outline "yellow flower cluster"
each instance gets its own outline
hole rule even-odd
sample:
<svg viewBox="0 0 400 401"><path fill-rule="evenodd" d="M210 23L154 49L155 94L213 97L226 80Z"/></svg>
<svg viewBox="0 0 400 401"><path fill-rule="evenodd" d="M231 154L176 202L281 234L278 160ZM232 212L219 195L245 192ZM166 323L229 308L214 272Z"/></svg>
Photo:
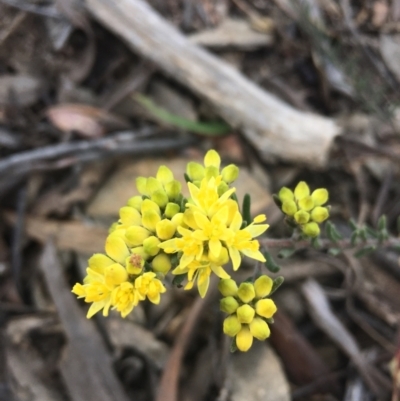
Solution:
<svg viewBox="0 0 400 401"><path fill-rule="evenodd" d="M320 232L319 224L326 220L329 216L329 212L328 208L323 206L328 200L329 195L327 190L324 188L315 189L311 194L307 184L302 180L295 188L294 192L288 188L284 187L280 190L278 195L281 203L281 209L289 218L293 222L300 227L303 233L309 237L317 237Z"/></svg>
<svg viewBox="0 0 400 401"><path fill-rule="evenodd" d="M269 337L270 331L267 320L272 318L277 309L275 303L270 299L266 298L271 292L273 284L273 280L265 275L261 275L254 283L244 282L238 287L234 280L228 279L221 280L219 284L219 290L224 297L220 302L220 309L230 315L224 320L223 327L224 333L231 337L235 337L236 346L241 351L247 351L252 345L253 341L253 337L262 341Z"/></svg>
<svg viewBox="0 0 400 401"><path fill-rule="evenodd" d="M221 161L217 151L211 150L206 154L203 165L192 162L187 164L186 177L191 198L187 201L182 195L180 182L174 179L172 171L164 166L160 167L155 177L138 177L135 182L140 195L132 197L125 206L121 208L119 221L112 225L105 244L105 254L97 254L90 258L86 276L81 284L76 284L72 291L79 297L92 304L88 312L88 318L103 309L103 315L107 315L110 308L119 311L124 318L141 301L147 298L157 305L160 301L160 294L166 291L162 281L172 268L172 275L183 275L188 280L185 289L191 289L196 281L201 297L206 295L212 271L222 279L230 279L223 267L232 259L234 271L240 267L242 254L265 263L265 258L259 250L259 242L254 238L267 231L268 225L263 223L266 219L264 215L257 216L251 223L243 222L237 201L232 198L236 188L230 188L230 184L237 178L239 171L238 167L232 164L220 170Z"/></svg>

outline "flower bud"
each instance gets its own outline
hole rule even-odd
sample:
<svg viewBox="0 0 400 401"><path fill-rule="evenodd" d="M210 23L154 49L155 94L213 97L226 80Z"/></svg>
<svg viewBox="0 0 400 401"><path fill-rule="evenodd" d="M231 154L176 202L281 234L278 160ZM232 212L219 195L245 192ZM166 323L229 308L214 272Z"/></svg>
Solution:
<svg viewBox="0 0 400 401"><path fill-rule="evenodd" d="M244 326L239 332L236 337L236 343L237 347L240 351L244 352L248 351L251 347L253 342L253 337L248 327L249 326Z"/></svg>
<svg viewBox="0 0 400 401"><path fill-rule="evenodd" d="M128 279L128 274L126 270L122 265L118 263L114 263L106 268L104 272L105 280L107 285L111 286L116 285L118 285Z"/></svg>
<svg viewBox="0 0 400 401"><path fill-rule="evenodd" d="M273 284L273 280L269 277L265 275L261 275L256 281L255 279L254 286L257 299L258 298L263 298L270 294Z"/></svg>
<svg viewBox="0 0 400 401"><path fill-rule="evenodd" d="M161 189L154 191L151 196L151 200L157 204L160 208L164 208L167 204L169 200L168 197L168 196L164 189Z"/></svg>
<svg viewBox="0 0 400 401"><path fill-rule="evenodd" d="M165 186L165 190L169 200L177 200L180 194L181 194L182 186L180 182L176 180L172 180L172 181L166 184Z"/></svg>
<svg viewBox="0 0 400 401"><path fill-rule="evenodd" d="M218 288L221 294L225 297L231 296L235 296L237 294L238 288L238 287L235 281L231 279L221 279L218 285Z"/></svg>
<svg viewBox="0 0 400 401"><path fill-rule="evenodd" d="M310 237L317 237L320 233L320 229L317 223L313 222L312 222L305 224L302 228L303 233Z"/></svg>
<svg viewBox="0 0 400 401"><path fill-rule="evenodd" d="M309 221L310 215L309 213L303 210L299 210L294 214L294 218L297 223L300 224L305 224Z"/></svg>
<svg viewBox="0 0 400 401"><path fill-rule="evenodd" d="M232 164L229 165L223 168L221 172L223 181L224 181L228 184L229 184L235 181L238 177L239 173L239 169L236 165Z"/></svg>
<svg viewBox="0 0 400 401"><path fill-rule="evenodd" d="M241 330L242 326L240 322L238 320L237 316L233 315L232 316L228 316L225 320L224 318L223 327L223 332L227 335L231 337L234 337Z"/></svg>
<svg viewBox="0 0 400 401"><path fill-rule="evenodd" d="M239 304L235 298L231 296L223 298L220 301L220 310L226 313L231 314L235 312L239 306Z"/></svg>
<svg viewBox="0 0 400 401"><path fill-rule="evenodd" d="M271 318L275 312L276 312L277 308L274 302L270 299L260 299L256 304L256 313L261 316L265 318Z"/></svg>
<svg viewBox="0 0 400 401"><path fill-rule="evenodd" d="M314 208L311 213L311 218L313 221L317 223L321 223L326 220L329 216L329 212L327 208L325 207L318 206Z"/></svg>
<svg viewBox="0 0 400 401"><path fill-rule="evenodd" d="M129 256L129 251L127 246L124 240L118 235L112 233L107 237L105 245L105 250L108 256L116 261L120 263L124 263L127 256Z"/></svg>
<svg viewBox="0 0 400 401"><path fill-rule="evenodd" d="M240 299L245 303L251 302L254 298L255 296L255 292L254 285L248 282L244 282L240 284L237 294Z"/></svg>
<svg viewBox="0 0 400 401"><path fill-rule="evenodd" d="M177 227L182 226L184 226L184 217L183 213L178 213L174 215L171 220L173 224Z"/></svg>
<svg viewBox="0 0 400 401"><path fill-rule="evenodd" d="M152 210L147 210L149 211L144 212L142 216L142 225L146 228L152 232L155 232L157 224L161 221L161 217L160 216L156 211Z"/></svg>
<svg viewBox="0 0 400 401"><path fill-rule="evenodd" d="M215 167L219 170L221 160L219 155L215 150L211 149L206 154L204 158L204 165L207 167L211 166Z"/></svg>
<svg viewBox="0 0 400 401"><path fill-rule="evenodd" d="M324 188L320 188L315 190L314 190L311 196L314 202L315 206L320 206L324 204L328 201L329 195L328 191Z"/></svg>
<svg viewBox="0 0 400 401"><path fill-rule="evenodd" d="M140 194L143 195L147 196L149 195L147 191L147 178L143 177L137 177L136 180L136 186Z"/></svg>
<svg viewBox="0 0 400 401"><path fill-rule="evenodd" d="M208 259L212 262L220 266L222 266L228 263L230 259L229 256L228 250L223 246L222 245L221 250L219 256L217 257L214 256L210 250L208 254Z"/></svg>
<svg viewBox="0 0 400 401"><path fill-rule="evenodd" d="M213 166L209 165L211 166L206 167L205 172L205 178L209 180L210 179L214 177L214 178L218 176L219 174L219 169L217 167Z"/></svg>
<svg viewBox="0 0 400 401"><path fill-rule="evenodd" d="M114 263L114 261L105 255L100 253L97 253L90 257L88 261L88 267L95 271L100 273L103 272L106 267Z"/></svg>
<svg viewBox="0 0 400 401"><path fill-rule="evenodd" d="M134 208L140 212L141 210L141 206L143 201L142 196L139 195L131 197L128 201L127 204L127 205Z"/></svg>
<svg viewBox="0 0 400 401"><path fill-rule="evenodd" d="M148 196L151 196L155 191L164 189L160 181L153 177L148 177L150 178L147 178L146 186L146 190L148 194Z"/></svg>
<svg viewBox="0 0 400 401"><path fill-rule="evenodd" d="M288 201L293 201L294 199L294 195L292 191L288 188L286 187L282 187L284 188L281 188L278 195L279 199L283 202Z"/></svg>
<svg viewBox="0 0 400 401"><path fill-rule="evenodd" d="M292 200L284 200L282 206L282 210L285 214L289 216L293 216L297 211L297 207L295 202Z"/></svg>
<svg viewBox="0 0 400 401"><path fill-rule="evenodd" d="M180 212L180 207L179 205L175 203L170 202L168 203L167 204L165 210L165 216L170 219L178 213Z"/></svg>
<svg viewBox="0 0 400 401"><path fill-rule="evenodd" d="M143 248L146 253L151 256L154 256L158 254L160 250L161 249L157 246L160 244L160 240L156 237L154 236L150 236L143 241Z"/></svg>
<svg viewBox="0 0 400 401"><path fill-rule="evenodd" d="M195 162L188 162L186 172L192 182L195 181L199 181L203 179L205 175L205 171L204 167L200 164Z"/></svg>
<svg viewBox="0 0 400 401"><path fill-rule="evenodd" d="M299 200L298 204L300 209L305 211L309 211L314 207L314 203L312 198L311 196L307 196Z"/></svg>
<svg viewBox="0 0 400 401"><path fill-rule="evenodd" d="M161 252L153 259L152 263L152 267L155 272L157 272L161 273L165 275L168 273L172 266L170 257L166 254L162 252Z"/></svg>
<svg viewBox="0 0 400 401"><path fill-rule="evenodd" d="M131 251L134 255L135 254L139 255L142 259L146 261L147 260L150 258L150 254L149 256L144 250L143 246L138 246L140 247L135 247L131 249Z"/></svg>
<svg viewBox="0 0 400 401"><path fill-rule="evenodd" d="M147 211L151 210L156 211L159 215L160 213L160 207L153 201L149 199L144 199L141 206L141 211L142 215Z"/></svg>
<svg viewBox="0 0 400 401"><path fill-rule="evenodd" d="M174 236L176 229L176 227L174 223L167 219L162 219L164 220L159 221L156 226L156 232L158 237L162 240L166 240L170 239Z"/></svg>
<svg viewBox="0 0 400 401"><path fill-rule="evenodd" d="M257 317L252 320L249 326L250 331L253 336L254 337L261 341L262 341L269 337L270 335L270 330L268 324L262 319Z"/></svg>
<svg viewBox="0 0 400 401"><path fill-rule="evenodd" d="M294 191L294 195L295 197L298 201L310 195L310 191L308 185L303 181L302 181L298 183Z"/></svg>
<svg viewBox="0 0 400 401"><path fill-rule="evenodd" d="M141 224L141 215L138 210L132 207L128 206L125 206L120 209L119 214L121 222L124 225L135 226Z"/></svg>
<svg viewBox="0 0 400 401"><path fill-rule="evenodd" d="M127 229L125 233L125 236L130 246L138 246L143 244L144 240L150 236L151 232L145 228L141 226L132 226Z"/></svg>
<svg viewBox="0 0 400 401"><path fill-rule="evenodd" d="M187 208L183 214L183 222L189 227L194 230L198 229L199 228L194 217L193 209Z"/></svg>
<svg viewBox="0 0 400 401"><path fill-rule="evenodd" d="M244 323L249 324L253 319L255 315L255 311L250 305L246 304L237 308L236 313L238 319L240 323Z"/></svg>
<svg viewBox="0 0 400 401"><path fill-rule="evenodd" d="M219 196L222 196L228 189L229 191L229 186L226 182L222 181L221 182L218 186L217 191Z"/></svg>
<svg viewBox="0 0 400 401"><path fill-rule="evenodd" d="M145 262L143 258L138 254L134 253L128 257L126 261L126 269L129 274L134 275L138 275L142 272L144 265Z"/></svg>
<svg viewBox="0 0 400 401"><path fill-rule="evenodd" d="M165 186L168 183L174 179L174 176L172 171L167 167L163 165L164 166L160 166L158 170L156 175L156 179L160 182Z"/></svg>

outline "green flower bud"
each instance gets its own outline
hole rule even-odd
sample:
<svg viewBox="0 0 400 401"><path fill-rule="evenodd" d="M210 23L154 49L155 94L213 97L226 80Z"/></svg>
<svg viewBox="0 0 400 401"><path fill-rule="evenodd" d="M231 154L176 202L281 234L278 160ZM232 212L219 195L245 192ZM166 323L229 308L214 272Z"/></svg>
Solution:
<svg viewBox="0 0 400 401"><path fill-rule="evenodd" d="M156 211L152 210L147 210L149 211L144 212L142 216L142 225L146 228L152 232L155 232L156 230L157 223L161 221L161 217L160 216Z"/></svg>
<svg viewBox="0 0 400 401"><path fill-rule="evenodd" d="M154 256L158 254L160 250L161 249L157 246L161 243L160 241L157 237L153 236L151 236L149 237L143 241L143 248L146 253L151 256Z"/></svg>
<svg viewBox="0 0 400 401"><path fill-rule="evenodd" d="M149 177L147 180L146 185L146 191L149 196L153 194L155 192L159 190L163 190L163 187L160 181L153 177Z"/></svg>
<svg viewBox="0 0 400 401"><path fill-rule="evenodd" d="M282 206L282 210L285 214L289 216L293 216L297 211L297 207L296 203L292 200L284 200Z"/></svg>
<svg viewBox="0 0 400 401"><path fill-rule="evenodd" d="M270 299L260 299L256 304L256 312L258 315L268 319L269 318L271 318L274 314L276 312L277 308L274 302Z"/></svg>
<svg viewBox="0 0 400 401"><path fill-rule="evenodd" d="M239 304L235 298L231 296L223 298L220 301L220 310L226 313L231 314L235 312L238 309L239 305Z"/></svg>
<svg viewBox="0 0 400 401"><path fill-rule="evenodd" d="M288 188L286 187L282 187L284 188L281 188L278 195L279 199L283 202L288 201L294 201L294 195L292 191Z"/></svg>
<svg viewBox="0 0 400 401"><path fill-rule="evenodd" d="M219 185L217 189L219 197L220 196L221 196L229 189L229 185L226 182L222 181Z"/></svg>
<svg viewBox="0 0 400 401"><path fill-rule="evenodd" d="M211 166L206 167L205 172L205 176L208 180L209 179L213 177L215 178L216 177L219 175L219 169L217 167L213 166L209 165Z"/></svg>
<svg viewBox="0 0 400 401"><path fill-rule="evenodd" d="M151 232L145 228L140 226L132 226L127 229L125 233L125 238L127 239L129 247L130 246L138 246L143 244L143 241L151 235Z"/></svg>
<svg viewBox="0 0 400 401"><path fill-rule="evenodd" d="M175 203L170 202L166 205L165 212L165 216L170 219L178 213L180 212L180 207L179 205Z"/></svg>
<svg viewBox="0 0 400 401"><path fill-rule="evenodd" d="M311 196L307 196L298 201L299 207L300 209L305 211L309 211L314 207L314 203L312 198Z"/></svg>
<svg viewBox="0 0 400 401"><path fill-rule="evenodd" d="M236 343L237 347L240 351L244 352L248 351L251 347L253 342L253 337L250 331L248 326L244 326L239 332L236 337Z"/></svg>
<svg viewBox="0 0 400 401"><path fill-rule="evenodd" d="M168 273L172 266L170 257L166 254L162 252L161 252L153 259L152 263L152 267L155 272L157 272L161 273L165 275Z"/></svg>
<svg viewBox="0 0 400 401"><path fill-rule="evenodd" d="M294 214L294 218L298 224L304 224L308 222L310 218L310 214L307 212L303 210L300 210Z"/></svg>
<svg viewBox="0 0 400 401"><path fill-rule="evenodd" d="M141 210L141 206L143 201L142 196L138 195L133 197L132 197L128 200L127 205L134 208L140 212Z"/></svg>
<svg viewBox="0 0 400 401"><path fill-rule="evenodd" d="M235 181L238 177L239 173L239 169L236 165L232 164L229 165L223 168L221 172L223 181L224 181L228 184L229 184Z"/></svg>
<svg viewBox="0 0 400 401"><path fill-rule="evenodd" d="M308 185L303 181L302 181L298 183L294 191L294 195L296 199L298 201L310 195L310 191Z"/></svg>
<svg viewBox="0 0 400 401"><path fill-rule="evenodd" d="M156 211L159 215L160 213L160 207L153 201L149 199L144 199L141 205L141 211L142 215L147 211L151 210Z"/></svg>
<svg viewBox="0 0 400 401"><path fill-rule="evenodd" d="M212 149L207 152L204 158L204 165L207 167L211 166L216 167L219 171L221 159L219 155L216 151Z"/></svg>
<svg viewBox="0 0 400 401"><path fill-rule="evenodd" d="M229 316L224 320L223 325L223 332L227 335L231 337L234 337L241 330L242 326L240 322L238 320L237 316L233 315Z"/></svg>
<svg viewBox="0 0 400 401"><path fill-rule="evenodd" d="M248 303L252 301L255 297L255 291L254 286L252 283L246 282L242 282L244 283L241 283L238 289L237 295L244 303Z"/></svg>
<svg viewBox="0 0 400 401"><path fill-rule="evenodd" d="M164 166L160 166L157 172L156 176L157 180L161 182L164 186L175 178L172 171L167 167L163 165Z"/></svg>
<svg viewBox="0 0 400 401"><path fill-rule="evenodd" d="M174 236L176 229L176 227L174 223L167 219L162 219L164 220L159 221L156 226L156 232L158 237L162 240L166 240L170 239Z"/></svg>
<svg viewBox="0 0 400 401"><path fill-rule="evenodd" d="M143 177L137 177L136 180L136 186L140 194L148 196L149 195L147 191L147 178Z"/></svg>
<svg viewBox="0 0 400 401"><path fill-rule="evenodd" d="M176 200L179 196L181 194L182 186L180 182L176 180L173 180L165 185L165 190L170 201L171 200Z"/></svg>
<svg viewBox="0 0 400 401"><path fill-rule="evenodd" d="M261 341L262 341L269 337L270 335L270 330L268 324L262 319L257 317L252 320L249 326L250 331L253 336L254 337Z"/></svg>
<svg viewBox="0 0 400 401"><path fill-rule="evenodd" d="M312 222L305 224L302 228L303 233L310 237L317 237L320 233L320 229L317 223L313 222Z"/></svg>
<svg viewBox="0 0 400 401"><path fill-rule="evenodd" d="M237 308L236 313L237 316L240 323L244 323L249 324L253 319L255 315L255 311L250 305L246 304Z"/></svg>
<svg viewBox="0 0 400 401"><path fill-rule="evenodd" d="M326 220L329 216L329 212L327 208L325 207L318 206L314 208L311 213L311 218L313 221L317 223L321 223Z"/></svg>
<svg viewBox="0 0 400 401"><path fill-rule="evenodd" d="M258 298L263 298L270 294L273 284L273 280L269 277L265 275L261 275L254 283L254 286L257 299Z"/></svg>
<svg viewBox="0 0 400 401"><path fill-rule="evenodd" d="M315 207L316 206L320 206L324 204L328 201L329 195L328 191L324 188L321 188L314 190L311 196L314 202Z"/></svg>
<svg viewBox="0 0 400 401"><path fill-rule="evenodd" d="M221 279L218 285L218 288L221 294L225 297L231 296L235 296L237 294L238 288L238 287L235 281L231 279Z"/></svg>
<svg viewBox="0 0 400 401"><path fill-rule="evenodd" d="M165 189L161 189L154 191L151 196L151 200L157 204L160 208L164 208L167 204L169 200L167 194L164 190Z"/></svg>
<svg viewBox="0 0 400 401"><path fill-rule="evenodd" d="M188 162L186 172L192 182L195 181L200 181L204 178L205 174L205 170L203 166L201 164L194 162Z"/></svg>

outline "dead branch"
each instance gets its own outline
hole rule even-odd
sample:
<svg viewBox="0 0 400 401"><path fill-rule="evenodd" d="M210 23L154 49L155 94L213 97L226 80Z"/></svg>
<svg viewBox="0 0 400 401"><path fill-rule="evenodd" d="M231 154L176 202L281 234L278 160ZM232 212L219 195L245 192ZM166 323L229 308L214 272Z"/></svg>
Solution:
<svg viewBox="0 0 400 401"><path fill-rule="evenodd" d="M99 20L111 30L122 37L133 49L153 61L173 77L213 104L219 114L234 128L240 128L247 137L257 148L266 160L278 157L285 160L322 167L326 163L330 147L334 138L342 131L334 120L313 114L298 111L256 85L227 63L191 42L160 16L147 4L140 0L86 0L87 9Z"/></svg>

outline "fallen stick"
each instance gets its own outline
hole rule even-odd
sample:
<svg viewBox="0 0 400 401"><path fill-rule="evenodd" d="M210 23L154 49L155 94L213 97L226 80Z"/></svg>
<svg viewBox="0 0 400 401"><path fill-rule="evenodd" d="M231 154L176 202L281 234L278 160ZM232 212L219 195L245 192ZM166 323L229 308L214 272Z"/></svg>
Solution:
<svg viewBox="0 0 400 401"><path fill-rule="evenodd" d="M246 136L259 150L265 160L278 158L292 162L322 167L326 164L333 139L341 130L335 121L315 114L298 111L262 89L224 61L189 41L186 37L160 16L143 0L85 0L86 6L90 13L112 31L124 39L131 48L154 62L174 78L210 102L216 110L232 127L241 129Z"/></svg>

